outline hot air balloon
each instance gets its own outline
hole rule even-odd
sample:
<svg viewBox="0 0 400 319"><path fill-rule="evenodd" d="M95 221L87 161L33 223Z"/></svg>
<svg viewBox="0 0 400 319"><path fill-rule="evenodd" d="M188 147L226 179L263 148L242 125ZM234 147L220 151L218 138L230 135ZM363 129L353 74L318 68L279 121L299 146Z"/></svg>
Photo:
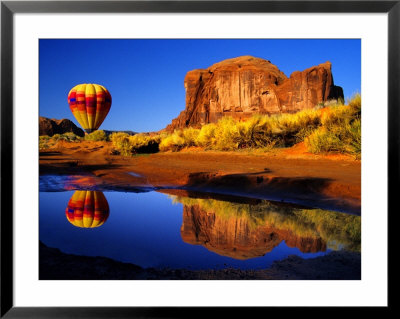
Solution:
<svg viewBox="0 0 400 319"><path fill-rule="evenodd" d="M66 217L70 223L77 227L86 228L92 228L100 226L104 224L107 219L109 215L109 206L107 200L102 192L98 191L87 191L77 190L72 196L68 203L66 210Z"/></svg>
<svg viewBox="0 0 400 319"><path fill-rule="evenodd" d="M98 129L107 115L110 109L112 100L109 91L104 86L96 84L79 84L71 89L68 95L68 103L73 114L76 119L82 127L88 134Z"/></svg>

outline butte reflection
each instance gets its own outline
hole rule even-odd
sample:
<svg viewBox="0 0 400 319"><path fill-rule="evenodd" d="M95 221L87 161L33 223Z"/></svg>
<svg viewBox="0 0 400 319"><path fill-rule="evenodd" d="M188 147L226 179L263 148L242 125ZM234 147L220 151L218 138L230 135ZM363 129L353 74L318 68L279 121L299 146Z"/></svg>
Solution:
<svg viewBox="0 0 400 319"><path fill-rule="evenodd" d="M66 210L66 216L69 222L73 225L77 227L84 228L94 228L103 225L106 221L109 215L109 206L106 198L101 191L78 190L74 192L74 193L68 203Z"/></svg>
<svg viewBox="0 0 400 319"><path fill-rule="evenodd" d="M290 247L295 247L304 253L314 253L324 251L328 249L335 250L343 249L355 251L360 251L361 243L361 218L357 216L317 209L310 209L299 206L284 204L262 200L242 200L238 202L205 198L193 198L181 196L171 196L174 202L183 204L183 222L181 228L181 236L184 242L195 245L202 245L209 250L221 255L241 260L262 256L270 252L283 241Z"/></svg>

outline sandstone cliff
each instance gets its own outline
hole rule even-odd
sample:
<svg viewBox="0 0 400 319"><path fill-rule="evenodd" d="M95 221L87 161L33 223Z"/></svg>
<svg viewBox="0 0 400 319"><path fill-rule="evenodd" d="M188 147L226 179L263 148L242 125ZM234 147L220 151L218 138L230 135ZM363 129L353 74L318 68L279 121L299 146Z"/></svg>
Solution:
<svg viewBox="0 0 400 319"><path fill-rule="evenodd" d="M44 117L39 117L39 135L45 135L52 136L55 134L63 134L69 132L71 132L79 136L83 137L84 135L84 131L76 126L73 122L67 119L55 120L57 119L51 119Z"/></svg>
<svg viewBox="0 0 400 319"><path fill-rule="evenodd" d="M184 80L184 84L186 92L186 108L180 114L166 129L170 131L189 126L197 126L218 121L221 117L228 115L240 119L244 119L256 113L266 114L293 113L303 109L312 108L318 104L344 97L342 88L334 85L331 69L331 63L327 62L302 71L293 72L289 78L274 65L270 61L250 56L242 56L217 63L206 69L199 69L188 72Z"/></svg>

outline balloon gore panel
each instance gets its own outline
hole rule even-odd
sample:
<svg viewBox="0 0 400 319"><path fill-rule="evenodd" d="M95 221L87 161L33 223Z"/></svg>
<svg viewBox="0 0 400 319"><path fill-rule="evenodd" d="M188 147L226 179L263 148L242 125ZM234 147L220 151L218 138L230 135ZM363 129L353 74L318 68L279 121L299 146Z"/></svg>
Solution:
<svg viewBox="0 0 400 319"><path fill-rule="evenodd" d="M106 117L110 109L112 101L110 93L104 86L96 84L79 84L71 89L68 95L68 103L71 111L78 122L87 133L90 133L98 129Z"/></svg>

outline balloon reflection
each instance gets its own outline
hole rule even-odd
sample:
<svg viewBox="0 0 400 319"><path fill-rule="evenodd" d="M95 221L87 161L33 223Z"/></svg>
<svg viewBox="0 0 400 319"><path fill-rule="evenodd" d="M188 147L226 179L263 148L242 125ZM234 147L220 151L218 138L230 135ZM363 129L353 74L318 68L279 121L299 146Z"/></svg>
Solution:
<svg viewBox="0 0 400 319"><path fill-rule="evenodd" d="M109 215L109 206L106 198L102 191L95 191L77 190L72 196L68 203L66 210L66 216L69 222L73 225L77 227L84 228L94 228L103 225L106 221Z"/></svg>

